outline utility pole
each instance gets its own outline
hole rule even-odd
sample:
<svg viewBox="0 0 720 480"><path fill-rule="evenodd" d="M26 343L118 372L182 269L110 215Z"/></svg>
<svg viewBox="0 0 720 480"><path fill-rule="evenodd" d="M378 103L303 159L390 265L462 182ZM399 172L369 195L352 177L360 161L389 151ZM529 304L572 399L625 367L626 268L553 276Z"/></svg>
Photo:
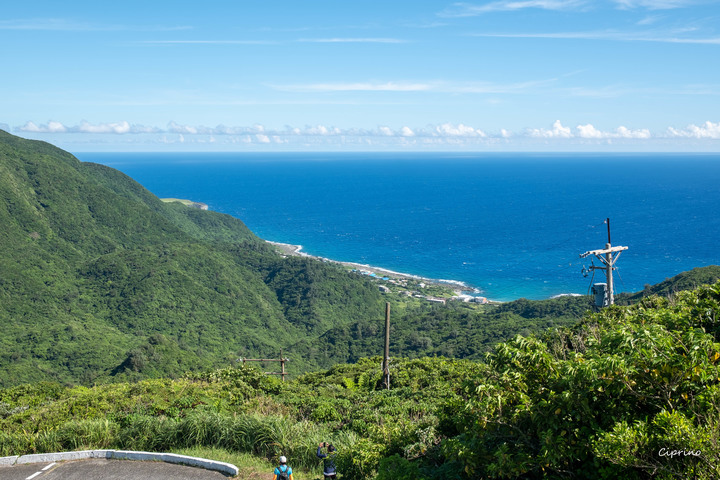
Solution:
<svg viewBox="0 0 720 480"><path fill-rule="evenodd" d="M385 335L384 352L382 370L383 368L382 379L382 384L386 389L390 389L390 380L389 363L390 359L389 355L390 333L390 303L386 301L385 318Z"/></svg>
<svg viewBox="0 0 720 480"><path fill-rule="evenodd" d="M287 374L285 368L285 363L290 359L283 357L283 352L281 348L280 353L280 359L255 359L241 358L243 366L248 362L280 362L281 368L281 372L262 372L266 375L280 375L284 383Z"/></svg>
<svg viewBox="0 0 720 480"><path fill-rule="evenodd" d="M606 219L607 226L608 240L604 249L594 250L580 254L581 259L593 254L605 266L590 266L589 270L605 270L607 282L604 286L606 289L602 298L602 304L595 303L599 307L605 307L614 304L614 289L612 272L615 268L615 264L622 251L627 250L627 246L618 246L614 247L611 245L610 222L610 218ZM604 284L597 284L593 286L594 290L596 286L602 288Z"/></svg>

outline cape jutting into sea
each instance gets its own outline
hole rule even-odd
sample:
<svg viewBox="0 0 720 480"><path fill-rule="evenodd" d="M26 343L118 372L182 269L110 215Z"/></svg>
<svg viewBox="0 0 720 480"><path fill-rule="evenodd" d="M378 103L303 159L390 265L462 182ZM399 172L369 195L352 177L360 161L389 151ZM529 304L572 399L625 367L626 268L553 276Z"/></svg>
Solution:
<svg viewBox="0 0 720 480"><path fill-rule="evenodd" d="M607 241L606 217L611 219L612 244L630 247L617 259L616 291L637 291L688 269L718 263L720 230L720 154L453 154L431 153L81 153L78 159L108 165L129 175L159 197L183 198L208 204L210 209L237 217L263 239L304 246L302 251L331 259L372 265L425 277L463 282L493 300L542 299L561 294L587 294L592 278L582 276L581 269L592 261L578 258L581 252L604 248ZM595 281L604 281L604 276L597 271Z"/></svg>

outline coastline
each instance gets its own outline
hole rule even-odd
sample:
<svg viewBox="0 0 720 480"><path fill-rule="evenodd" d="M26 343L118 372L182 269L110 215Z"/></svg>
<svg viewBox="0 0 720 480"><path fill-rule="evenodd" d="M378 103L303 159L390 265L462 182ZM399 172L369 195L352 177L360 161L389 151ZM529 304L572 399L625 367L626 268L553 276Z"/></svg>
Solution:
<svg viewBox="0 0 720 480"><path fill-rule="evenodd" d="M160 198L160 200L166 203L180 203L184 205L192 208L196 208L202 210L207 210L210 208L207 204L200 202L196 202L191 200L175 198Z"/></svg>
<svg viewBox="0 0 720 480"><path fill-rule="evenodd" d="M361 263L340 261L309 254L302 251L302 245L297 245L265 240L268 243L276 247L281 254L289 256L298 256L310 258L326 262L335 263L356 270L361 273L367 275L377 278L381 278L385 277L394 280L410 280L423 283L452 289L456 296L469 297L485 298L478 296L481 291L462 282L454 280L436 279L405 273L395 271L384 268ZM490 303L501 303L501 302L485 299ZM473 292L475 295L468 295L467 292Z"/></svg>

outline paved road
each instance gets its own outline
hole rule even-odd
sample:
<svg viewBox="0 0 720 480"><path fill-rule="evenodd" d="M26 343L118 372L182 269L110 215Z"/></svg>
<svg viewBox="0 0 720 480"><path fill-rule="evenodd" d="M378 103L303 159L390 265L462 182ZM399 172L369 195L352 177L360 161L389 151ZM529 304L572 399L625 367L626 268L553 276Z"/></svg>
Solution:
<svg viewBox="0 0 720 480"><path fill-rule="evenodd" d="M7 467L0 466L0 480L130 480L227 480L227 476L221 473L200 468L172 464L164 462L148 462L123 460L89 459L54 463L42 463L26 464Z"/></svg>

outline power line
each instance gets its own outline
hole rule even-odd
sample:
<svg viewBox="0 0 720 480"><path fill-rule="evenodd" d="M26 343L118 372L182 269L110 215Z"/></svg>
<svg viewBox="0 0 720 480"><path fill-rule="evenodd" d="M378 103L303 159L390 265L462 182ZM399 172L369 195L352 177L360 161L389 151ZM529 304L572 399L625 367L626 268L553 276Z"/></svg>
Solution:
<svg viewBox="0 0 720 480"><path fill-rule="evenodd" d="M610 218L606 218L607 227L608 241L603 249L592 250L580 254L580 258L585 258L591 255L595 256L604 266L599 266L591 265L588 270L604 270L606 274L607 284L598 283L593 285L593 291L596 297L596 306L601 307L605 307L614 304L614 294L613 277L612 273L616 268L614 265L622 252L629 248L625 246L620 246L612 247L611 242Z"/></svg>

